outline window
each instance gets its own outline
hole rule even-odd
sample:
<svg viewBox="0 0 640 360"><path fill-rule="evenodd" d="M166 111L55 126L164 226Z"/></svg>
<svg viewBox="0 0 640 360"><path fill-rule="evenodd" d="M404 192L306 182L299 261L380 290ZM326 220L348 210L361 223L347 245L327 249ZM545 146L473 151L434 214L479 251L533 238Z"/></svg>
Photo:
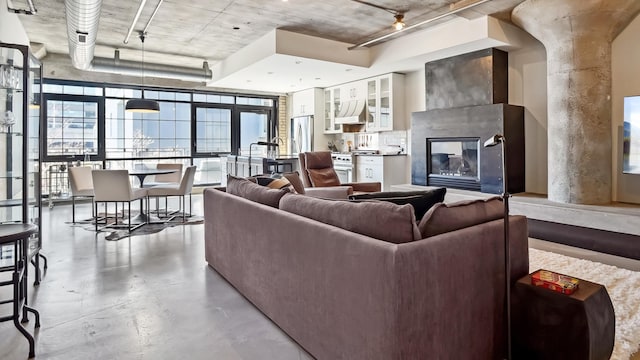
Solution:
<svg viewBox="0 0 640 360"><path fill-rule="evenodd" d="M231 153L248 153L249 144L270 139L276 128L277 98L257 95L242 95L173 89L147 88L143 91L140 87L59 80L45 80L43 86L43 105L47 124L44 129L45 166L77 160L83 161L85 154L90 154L92 164L110 168L131 168L135 165L145 164L150 167L161 160L197 165L196 184L219 183L225 172L223 157ZM157 100L160 106L160 113L136 113L124 112L127 100L141 97ZM256 155L267 152L264 146L254 145L252 149Z"/></svg>
<svg viewBox="0 0 640 360"><path fill-rule="evenodd" d="M63 157L68 158L82 158L85 154L98 155L99 125L100 101L96 98L81 96L52 96L46 100L45 116L46 126L45 132L46 136L45 157L50 158Z"/></svg>
<svg viewBox="0 0 640 360"><path fill-rule="evenodd" d="M231 108L196 107L196 153L232 153L232 147L231 136L232 134L231 125L232 121Z"/></svg>

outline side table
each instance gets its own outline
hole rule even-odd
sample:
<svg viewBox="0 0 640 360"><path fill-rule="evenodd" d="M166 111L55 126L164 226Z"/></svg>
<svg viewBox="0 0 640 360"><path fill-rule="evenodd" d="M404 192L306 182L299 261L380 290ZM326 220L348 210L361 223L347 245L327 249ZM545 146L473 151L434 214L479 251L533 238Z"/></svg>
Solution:
<svg viewBox="0 0 640 360"><path fill-rule="evenodd" d="M11 265L0 267L1 272L12 271L11 280L4 281L0 282L0 286L13 285L13 295L11 299L4 300L0 300L0 304L4 304L13 303L13 308L12 315L0 317L0 322L13 320L15 326L27 339L29 343L29 357L35 357L35 342L33 337L22 325L19 320L20 311L23 311L23 317L22 322L27 322L28 318L26 312L32 312L35 316L36 321L35 328L40 328L40 319L38 311L26 305L27 301L27 272L29 261L29 237L33 234L37 233L38 227L32 224L5 224L0 226L0 246L6 246L8 245L13 247L13 260Z"/></svg>
<svg viewBox="0 0 640 360"><path fill-rule="evenodd" d="M579 289L569 296L531 284L531 276L527 275L517 281L512 290L512 327L513 359L587 359L592 360L609 359L613 350L615 335L615 315L611 300L604 286L580 279Z"/></svg>

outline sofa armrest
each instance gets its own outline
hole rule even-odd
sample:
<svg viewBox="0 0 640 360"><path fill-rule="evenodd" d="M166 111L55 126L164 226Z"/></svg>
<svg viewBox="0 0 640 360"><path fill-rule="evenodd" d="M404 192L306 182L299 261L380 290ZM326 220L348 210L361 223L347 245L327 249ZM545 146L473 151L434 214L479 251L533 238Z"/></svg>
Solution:
<svg viewBox="0 0 640 360"><path fill-rule="evenodd" d="M350 183L344 183L340 185L347 186L351 186L355 192L380 192L381 190L381 183L379 182L354 182Z"/></svg>
<svg viewBox="0 0 640 360"><path fill-rule="evenodd" d="M330 187L313 187L305 188L305 195L313 197L318 197L332 199L348 199L349 195L353 194L353 188L350 186L334 186Z"/></svg>
<svg viewBox="0 0 640 360"><path fill-rule="evenodd" d="M504 260L503 221L500 219L423 239L399 245L396 257L398 290L396 307L403 310L400 317L398 339L416 339L403 348L403 358L412 358L416 354L445 354L458 359L492 359L503 358L502 350L504 345ZM528 235L526 218L522 216L510 216L511 284L528 273ZM426 328L430 335L427 340L419 341L415 334L423 333ZM460 346L460 339L465 339L465 346Z"/></svg>

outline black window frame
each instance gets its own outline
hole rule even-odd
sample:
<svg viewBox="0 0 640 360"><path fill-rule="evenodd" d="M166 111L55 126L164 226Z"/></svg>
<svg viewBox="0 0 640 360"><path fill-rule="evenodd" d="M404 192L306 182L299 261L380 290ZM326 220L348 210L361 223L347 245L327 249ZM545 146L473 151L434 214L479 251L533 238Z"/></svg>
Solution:
<svg viewBox="0 0 640 360"><path fill-rule="evenodd" d="M41 143L43 162L59 162L64 161L68 162L84 160L85 154L59 155L49 155L47 143L49 130L48 127L48 103L50 100L55 101L94 102L96 102L98 106L97 122L98 130L97 146L98 150L97 154L90 154L91 161L102 161L105 157L104 140L105 136L104 123L105 101L104 96L77 95L50 93L43 93L43 100L42 104L43 108L43 114L41 122L41 132L42 136Z"/></svg>

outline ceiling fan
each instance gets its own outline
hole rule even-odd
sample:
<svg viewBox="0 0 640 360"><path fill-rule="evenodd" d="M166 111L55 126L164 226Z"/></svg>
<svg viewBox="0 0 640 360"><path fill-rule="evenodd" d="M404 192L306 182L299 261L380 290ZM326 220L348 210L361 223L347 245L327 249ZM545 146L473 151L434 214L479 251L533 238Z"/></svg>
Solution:
<svg viewBox="0 0 640 360"><path fill-rule="evenodd" d="M356 2L373 7L383 10L393 14L395 19L394 23L392 25L393 28L398 31L402 30L406 25L403 21L405 13L409 10L407 9L394 9L371 3L361 0L351 0Z"/></svg>

